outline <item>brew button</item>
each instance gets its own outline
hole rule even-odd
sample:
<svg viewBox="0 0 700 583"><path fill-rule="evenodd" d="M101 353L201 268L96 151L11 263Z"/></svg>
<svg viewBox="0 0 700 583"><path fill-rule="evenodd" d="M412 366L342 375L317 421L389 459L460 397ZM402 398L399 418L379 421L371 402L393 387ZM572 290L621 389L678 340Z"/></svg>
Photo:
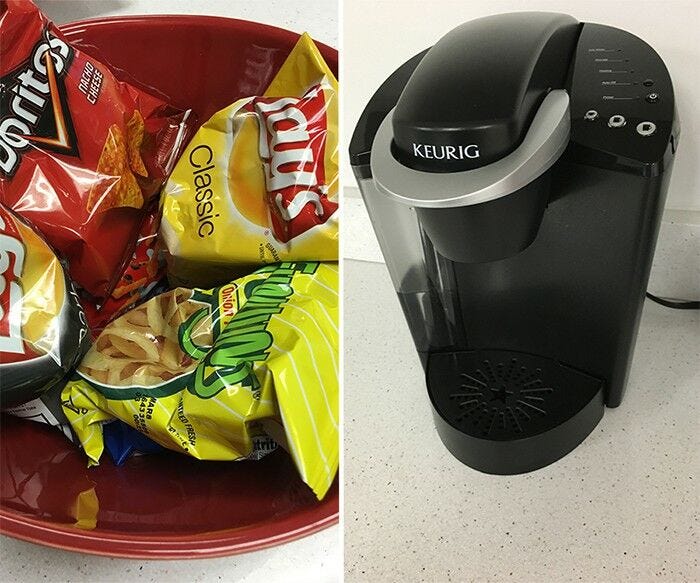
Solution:
<svg viewBox="0 0 700 583"><path fill-rule="evenodd" d="M636 128L638 134L645 137L650 136L654 134L656 130L656 126L653 122L645 121L638 124Z"/></svg>
<svg viewBox="0 0 700 583"><path fill-rule="evenodd" d="M649 93L646 97L646 101L650 103L654 103L658 102L659 98L659 94L657 93Z"/></svg>
<svg viewBox="0 0 700 583"><path fill-rule="evenodd" d="M608 121L609 127L614 128L619 128L625 126L626 122L625 118L621 115L617 114L610 117Z"/></svg>
<svg viewBox="0 0 700 583"><path fill-rule="evenodd" d="M590 110L585 113L584 118L586 120L591 121L595 121L599 116L598 112L595 110Z"/></svg>
<svg viewBox="0 0 700 583"><path fill-rule="evenodd" d="M654 82L654 81L650 79L647 79L643 81L643 85L646 87L650 87L653 86Z"/></svg>

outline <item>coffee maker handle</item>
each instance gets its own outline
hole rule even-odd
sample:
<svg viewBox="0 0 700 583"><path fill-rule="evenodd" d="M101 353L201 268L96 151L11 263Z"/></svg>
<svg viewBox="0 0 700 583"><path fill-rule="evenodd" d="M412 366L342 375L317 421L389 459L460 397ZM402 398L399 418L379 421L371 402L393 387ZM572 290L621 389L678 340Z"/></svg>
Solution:
<svg viewBox="0 0 700 583"><path fill-rule="evenodd" d="M437 174L471 170L489 165L505 157L520 146L545 98L551 91L564 90L582 26L573 17L564 14L537 12L521 12L486 17L463 24L442 37L427 53L418 64L398 99L392 118L392 153L402 165L415 170Z"/></svg>

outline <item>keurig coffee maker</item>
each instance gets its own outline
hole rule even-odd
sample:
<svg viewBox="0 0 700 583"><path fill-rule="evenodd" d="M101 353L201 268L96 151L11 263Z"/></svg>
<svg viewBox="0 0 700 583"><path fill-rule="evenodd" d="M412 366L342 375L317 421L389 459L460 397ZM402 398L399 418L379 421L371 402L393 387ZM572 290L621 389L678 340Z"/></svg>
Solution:
<svg viewBox="0 0 700 583"><path fill-rule="evenodd" d="M424 368L437 431L447 448L465 464L487 473L510 474L532 471L559 459L580 444L602 418L604 406L615 407L622 402L679 132L670 75L658 54L638 37L614 27L578 22L569 16L549 13L515 13L488 17L463 24L398 68L374 94L357 125L350 145L350 159Z"/></svg>

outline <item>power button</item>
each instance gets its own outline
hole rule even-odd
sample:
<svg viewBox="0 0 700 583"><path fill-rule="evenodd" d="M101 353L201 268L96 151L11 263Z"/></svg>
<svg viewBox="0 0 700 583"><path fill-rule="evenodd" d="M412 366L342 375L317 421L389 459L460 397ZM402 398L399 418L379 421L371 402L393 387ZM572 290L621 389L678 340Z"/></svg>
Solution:
<svg viewBox="0 0 700 583"><path fill-rule="evenodd" d="M617 114L610 117L608 121L608 126L612 128L618 128L622 127L626 125L626 119L621 115Z"/></svg>
<svg viewBox="0 0 700 583"><path fill-rule="evenodd" d="M656 130L656 126L653 122L645 121L638 124L636 128L637 133L644 137L653 135Z"/></svg>

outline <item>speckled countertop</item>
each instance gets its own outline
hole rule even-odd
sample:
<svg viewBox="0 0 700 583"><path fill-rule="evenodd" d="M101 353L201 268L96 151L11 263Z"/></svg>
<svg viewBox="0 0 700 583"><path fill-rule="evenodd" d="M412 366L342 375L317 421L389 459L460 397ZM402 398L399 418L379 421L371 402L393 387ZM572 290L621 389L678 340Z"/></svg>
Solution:
<svg viewBox="0 0 700 583"><path fill-rule="evenodd" d="M311 536L276 547L242 555L214 559L159 561L119 559L87 555L45 547L5 537L0 537L0 580L5 583L16 582L33 583L43 581L51 583L87 582L91 583L164 582L185 582L189 583L208 582L266 583L305 583L310 582L329 583L339 581L341 556L338 525Z"/></svg>
<svg viewBox="0 0 700 583"><path fill-rule="evenodd" d="M646 301L625 401L618 409L607 409L600 424L585 441L568 456L542 470L519 476L488 476L465 467L446 451L434 430L422 370L385 266L380 263L345 261L345 569L347 582L411 581L557 581L613 582L700 581L698 562L698 390L700 386L700 313L668 309ZM660 265L651 280L662 293L662 278L688 281L687 271L675 268L679 257L688 257L694 266L692 286L699 290L700 240L697 227L661 239L656 263ZM355 241L351 249L354 256L376 257L376 252Z"/></svg>

